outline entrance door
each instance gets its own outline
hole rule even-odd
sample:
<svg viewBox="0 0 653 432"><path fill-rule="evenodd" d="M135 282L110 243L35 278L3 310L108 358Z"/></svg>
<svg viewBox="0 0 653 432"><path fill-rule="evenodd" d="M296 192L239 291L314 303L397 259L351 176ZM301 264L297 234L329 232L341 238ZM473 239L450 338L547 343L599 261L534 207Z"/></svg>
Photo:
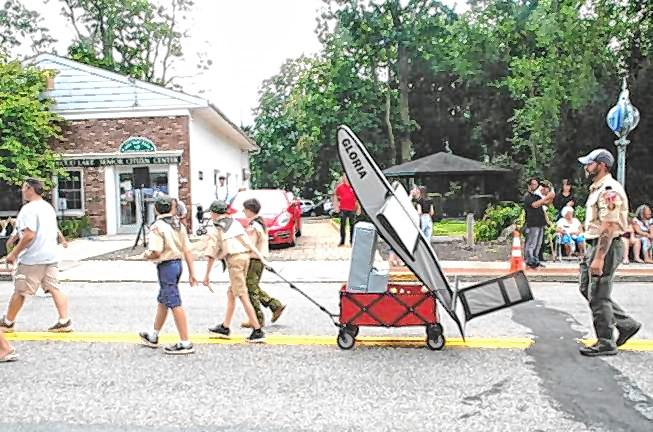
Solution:
<svg viewBox="0 0 653 432"><path fill-rule="evenodd" d="M137 205L137 192L134 188L134 177L133 172L118 173L119 200L120 206L118 226L118 232L123 233L136 233L139 227L140 211Z"/></svg>
<svg viewBox="0 0 653 432"><path fill-rule="evenodd" d="M118 233L137 233L143 219L148 224L153 223L155 218L154 201L159 194L169 194L168 173L168 168L160 166L150 166L148 187L142 189L136 188L135 179L133 168L119 170L117 176L119 199L119 210Z"/></svg>

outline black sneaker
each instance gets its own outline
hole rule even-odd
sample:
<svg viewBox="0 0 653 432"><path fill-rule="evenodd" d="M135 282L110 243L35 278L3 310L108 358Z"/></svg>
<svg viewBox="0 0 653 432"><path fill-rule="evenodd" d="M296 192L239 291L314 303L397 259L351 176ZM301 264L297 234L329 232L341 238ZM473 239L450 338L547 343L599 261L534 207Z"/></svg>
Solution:
<svg viewBox="0 0 653 432"><path fill-rule="evenodd" d="M142 345L152 348L157 348L159 347L158 336L153 336L147 332L140 332L139 335Z"/></svg>
<svg viewBox="0 0 653 432"><path fill-rule="evenodd" d="M230 329L223 326L225 325L221 324L220 324L215 327L207 329L209 330L210 335L209 337L225 338L229 338L230 334Z"/></svg>
<svg viewBox="0 0 653 432"><path fill-rule="evenodd" d="M192 354L195 352L194 348L192 344L185 346L180 342L173 345L167 346L163 349L165 354L174 355L181 355Z"/></svg>
<svg viewBox="0 0 653 432"><path fill-rule="evenodd" d="M61 324L58 320L53 326L48 329L49 332L62 333L72 332L72 323L71 319L68 319L65 323Z"/></svg>
<svg viewBox="0 0 653 432"><path fill-rule="evenodd" d="M616 346L622 346L633 336L641 329L641 323L638 323L634 326L629 328L619 329L619 335L616 341Z"/></svg>
<svg viewBox="0 0 653 432"><path fill-rule="evenodd" d="M580 354L586 356L592 357L599 356L609 356L616 355L618 352L617 346L613 347L597 344L587 347L587 346L580 348Z"/></svg>
<svg viewBox="0 0 653 432"><path fill-rule="evenodd" d="M257 329L254 329L250 335L246 339L247 342L254 343L261 343L265 341L265 335L261 328Z"/></svg>
<svg viewBox="0 0 653 432"><path fill-rule="evenodd" d="M0 330L4 331L6 333L12 333L14 332L15 320L12 324L8 324L6 321L5 316L2 316L2 318L0 318Z"/></svg>

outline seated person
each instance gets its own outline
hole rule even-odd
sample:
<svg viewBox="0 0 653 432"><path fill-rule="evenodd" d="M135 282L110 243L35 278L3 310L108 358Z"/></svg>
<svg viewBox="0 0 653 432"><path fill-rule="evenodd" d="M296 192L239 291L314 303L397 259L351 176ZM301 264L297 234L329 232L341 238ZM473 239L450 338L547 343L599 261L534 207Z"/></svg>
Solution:
<svg viewBox="0 0 653 432"><path fill-rule="evenodd" d="M627 227L624 233L621 238L624 247L624 251L623 264L629 264L630 262L629 257L630 251L633 246L635 242L639 243L639 240L635 238L634 231L631 222Z"/></svg>
<svg viewBox="0 0 653 432"><path fill-rule="evenodd" d="M557 221L556 226L556 230L560 244L563 246L566 255L571 255L575 246L578 250L579 256L584 256L585 250L585 239L583 233L583 228L581 223L578 219L574 217L574 211L572 206L565 206L561 211L562 218Z"/></svg>
<svg viewBox="0 0 653 432"><path fill-rule="evenodd" d="M637 208L635 216L632 221L632 224L636 241L633 242L633 253L635 261L640 262L653 263L651 247L653 238L652 213L650 207L646 205L642 205ZM644 259L642 261L642 255Z"/></svg>

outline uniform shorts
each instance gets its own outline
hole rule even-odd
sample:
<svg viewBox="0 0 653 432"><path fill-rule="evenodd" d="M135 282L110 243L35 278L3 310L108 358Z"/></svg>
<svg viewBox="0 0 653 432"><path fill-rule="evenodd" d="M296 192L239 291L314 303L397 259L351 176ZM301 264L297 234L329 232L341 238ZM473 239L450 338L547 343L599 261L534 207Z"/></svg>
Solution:
<svg viewBox="0 0 653 432"><path fill-rule="evenodd" d="M230 282L230 289L234 296L239 297L244 295L248 295L246 280L250 259L249 254L245 253L227 256L227 266Z"/></svg>
<svg viewBox="0 0 653 432"><path fill-rule="evenodd" d="M181 260L172 260L162 262L157 265L158 277L160 286L160 290L157 299L158 302L171 309L181 306L181 300L178 285L182 272L182 265Z"/></svg>
<svg viewBox="0 0 653 432"><path fill-rule="evenodd" d="M58 266L56 263L52 264L44 264L28 265L19 263L16 267L14 273L14 284L16 293L23 296L33 296L40 285L45 292L59 289L58 282Z"/></svg>

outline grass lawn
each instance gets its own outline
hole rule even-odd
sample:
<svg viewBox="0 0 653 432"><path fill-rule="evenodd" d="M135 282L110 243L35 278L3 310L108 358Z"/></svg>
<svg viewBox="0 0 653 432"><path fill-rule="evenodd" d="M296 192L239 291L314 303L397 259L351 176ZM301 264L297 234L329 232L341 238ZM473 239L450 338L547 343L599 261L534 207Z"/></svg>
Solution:
<svg viewBox="0 0 653 432"><path fill-rule="evenodd" d="M462 220L445 219L434 223L433 234L435 236L462 236L466 234L466 223Z"/></svg>
<svg viewBox="0 0 653 432"><path fill-rule="evenodd" d="M466 224L464 220L446 219L438 222L434 222L433 235L436 236L464 236L466 233ZM338 217L335 217L331 219L337 224L341 223Z"/></svg>

